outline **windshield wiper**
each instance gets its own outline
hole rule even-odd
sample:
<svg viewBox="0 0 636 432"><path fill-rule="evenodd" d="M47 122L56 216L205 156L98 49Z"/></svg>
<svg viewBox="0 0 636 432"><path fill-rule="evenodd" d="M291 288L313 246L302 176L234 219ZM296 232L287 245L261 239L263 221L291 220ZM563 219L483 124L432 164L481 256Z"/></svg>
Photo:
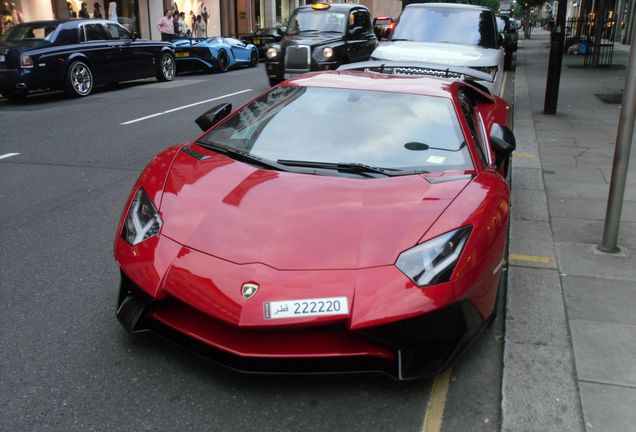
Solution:
<svg viewBox="0 0 636 432"><path fill-rule="evenodd" d="M349 162L349 163L320 162L316 161L289 160L280 159L276 162L281 165L290 166L308 167L317 168L339 170L348 171L358 173L372 173L381 174L387 176L395 176L419 173L425 172L426 171L412 170L407 170L396 168L388 168L371 166L366 164Z"/></svg>
<svg viewBox="0 0 636 432"><path fill-rule="evenodd" d="M269 168L281 171L288 171L285 167L273 161L256 156L246 151L233 148L215 143L201 141L197 141L196 144L222 154L230 157L233 159L267 168Z"/></svg>

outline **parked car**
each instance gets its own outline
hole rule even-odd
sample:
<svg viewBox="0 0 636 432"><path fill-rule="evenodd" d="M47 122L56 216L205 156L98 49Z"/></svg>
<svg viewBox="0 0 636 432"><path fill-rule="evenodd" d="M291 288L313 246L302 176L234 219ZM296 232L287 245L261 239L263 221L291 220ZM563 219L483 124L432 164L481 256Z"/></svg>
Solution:
<svg viewBox="0 0 636 432"><path fill-rule="evenodd" d="M372 54L372 59L396 61L417 61L458 66L465 66L487 72L493 76L492 82L481 82L492 94L499 94L503 80L504 68L504 54L493 11L487 7L449 3L427 3L425 4L410 4L404 8L388 41L381 43Z"/></svg>
<svg viewBox="0 0 636 432"><path fill-rule="evenodd" d="M139 39L120 24L104 20L75 19L69 20L36 21L17 25L5 33L0 40L0 94L11 99L24 98L31 90L52 89L63 89L68 96L81 97L89 95L96 85L152 77L162 81L171 81L175 75L174 51L169 43Z"/></svg>
<svg viewBox="0 0 636 432"><path fill-rule="evenodd" d="M497 16L498 31L502 34L503 39L502 44L505 53L504 58L504 65L505 69L510 69L512 65L513 55L517 49L518 41L518 34L516 26L508 16Z"/></svg>
<svg viewBox="0 0 636 432"><path fill-rule="evenodd" d="M116 234L113 254L122 272L116 316L129 332L156 331L237 370L265 373L367 371L385 373L397 379L412 379L440 372L494 317L506 245L510 198L504 163L515 146L509 106L504 100L463 81L439 78L390 76L384 72L332 71L308 73L279 84L232 113L230 104L217 105L196 120L206 133L189 144L171 146L155 156L138 178L125 205Z"/></svg>
<svg viewBox="0 0 636 432"><path fill-rule="evenodd" d="M388 37L390 33L393 29L395 25L395 19L391 17L376 17L373 21L373 27L374 33L379 41L380 40Z"/></svg>
<svg viewBox="0 0 636 432"><path fill-rule="evenodd" d="M249 35L240 36L242 41L247 44L252 44L257 47L260 59L264 59L266 50L269 44L280 42L282 39L284 32L283 28L273 27L266 28L262 28Z"/></svg>
<svg viewBox="0 0 636 432"><path fill-rule="evenodd" d="M315 3L297 8L291 16L284 36L280 43L273 44L266 50L266 71L271 85L275 85L288 78L310 71L335 69L342 64L359 61L368 60L378 41L373 31L369 11L365 6L355 4Z"/></svg>
<svg viewBox="0 0 636 432"><path fill-rule="evenodd" d="M210 72L214 71L225 72L232 67L244 65L253 67L257 65L259 60L257 48L252 44L247 44L237 39L217 36L206 38L184 38L178 39L173 42L178 71L204 70Z"/></svg>

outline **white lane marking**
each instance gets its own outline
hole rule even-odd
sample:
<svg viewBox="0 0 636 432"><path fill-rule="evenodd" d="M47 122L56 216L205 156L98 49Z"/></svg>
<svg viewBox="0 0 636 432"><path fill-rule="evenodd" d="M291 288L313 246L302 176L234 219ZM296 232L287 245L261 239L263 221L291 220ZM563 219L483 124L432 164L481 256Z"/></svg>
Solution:
<svg viewBox="0 0 636 432"><path fill-rule="evenodd" d="M3 159L19 155L21 153L6 153L8 154L0 155L0 159Z"/></svg>
<svg viewBox="0 0 636 432"><path fill-rule="evenodd" d="M175 108L146 116L132 120L120 123L120 125L127 125L167 114L177 111L185 109L198 105L214 101L220 99L229 97L248 92L252 91L254 89L247 89L240 91L201 101L186 105Z"/></svg>

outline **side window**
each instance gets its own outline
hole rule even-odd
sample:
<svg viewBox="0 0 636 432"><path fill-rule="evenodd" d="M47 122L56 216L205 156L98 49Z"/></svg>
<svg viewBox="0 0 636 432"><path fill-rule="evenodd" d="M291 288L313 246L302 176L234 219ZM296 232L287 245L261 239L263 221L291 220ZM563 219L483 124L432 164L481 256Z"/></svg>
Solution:
<svg viewBox="0 0 636 432"><path fill-rule="evenodd" d="M87 24L83 26L82 42L87 42L104 40L108 40L109 36L106 32L104 28L101 24Z"/></svg>
<svg viewBox="0 0 636 432"><path fill-rule="evenodd" d="M358 11L353 11L350 15L349 19L350 29L357 27L361 27L368 33L372 31L371 22L370 16L369 16L368 12L361 10L356 10Z"/></svg>
<svg viewBox="0 0 636 432"><path fill-rule="evenodd" d="M489 162L484 152L481 133L480 133L477 120L470 97L463 92L460 91L458 95L462 109L462 113L468 125L473 141L476 145L477 152L484 166L489 166Z"/></svg>
<svg viewBox="0 0 636 432"><path fill-rule="evenodd" d="M116 24L110 23L106 24L109 34L110 32L111 39L132 39L131 35L128 30L123 27Z"/></svg>

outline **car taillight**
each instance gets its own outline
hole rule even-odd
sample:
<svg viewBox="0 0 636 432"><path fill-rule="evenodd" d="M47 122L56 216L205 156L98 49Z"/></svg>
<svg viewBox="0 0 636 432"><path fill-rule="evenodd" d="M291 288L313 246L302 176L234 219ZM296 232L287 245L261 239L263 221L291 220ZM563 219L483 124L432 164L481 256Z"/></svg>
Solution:
<svg viewBox="0 0 636 432"><path fill-rule="evenodd" d="M396 24L392 22L392 24L391 22L388 26L388 30L393 30L393 29L395 25Z"/></svg>
<svg viewBox="0 0 636 432"><path fill-rule="evenodd" d="M31 57L27 55L22 55L20 58L20 66L24 68L32 68L33 66L33 61Z"/></svg>

